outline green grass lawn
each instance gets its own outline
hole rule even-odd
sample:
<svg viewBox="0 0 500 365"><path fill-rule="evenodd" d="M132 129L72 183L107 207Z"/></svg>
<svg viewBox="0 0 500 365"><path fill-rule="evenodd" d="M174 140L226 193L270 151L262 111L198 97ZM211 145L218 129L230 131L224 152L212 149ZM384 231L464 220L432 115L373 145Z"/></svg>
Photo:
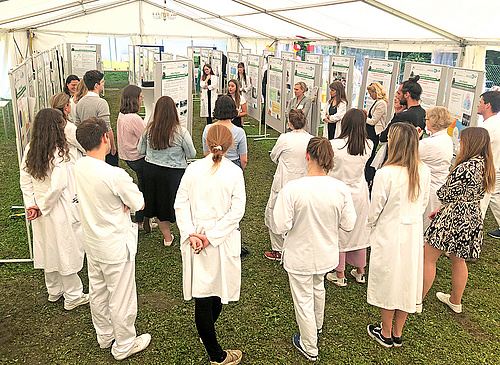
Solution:
<svg viewBox="0 0 500 365"><path fill-rule="evenodd" d="M500 242L485 236L482 255L476 264L469 265L469 280L463 300L464 310L462 314L454 314L435 298L436 291L450 292L451 286L450 261L446 258L439 259L436 280L425 301L423 315L410 314L403 335L404 347L385 349L367 336L366 325L380 321L379 310L366 303L366 285L359 285L350 279L347 288L339 288L329 282L325 283L327 292L324 329L319 341L320 363L328 364L500 364L499 308L500 302ZM275 140L255 141L248 139L249 161L244 173L247 191L247 209L241 224L243 244L251 250L251 255L242 260L242 285L240 301L225 306L216 327L222 347L243 350L243 364L306 364L307 360L292 346L291 337L298 332L286 273L278 263L265 259L262 254L270 248L268 232L264 224L264 213L275 168L268 156ZM115 362L109 350L100 350L87 305L69 312L64 310L62 300L56 303L48 303L42 270L34 270L32 263L0 264L0 363L57 364L106 364ZM148 332L152 335L151 345L144 351L124 361L131 364L208 364L208 358L198 338L194 322L194 303L183 301L181 260L177 230L174 226L176 241L172 247L164 248L159 230L149 234L140 233L136 266L136 276L138 296L138 314L136 325L138 334ZM0 132L0 173L2 177L0 188L0 259L29 257L24 219L9 219L11 205L22 205L13 126L7 139ZM193 139L198 152L198 157L202 157L201 134L206 122L198 117L198 105L195 105ZM111 108L112 121L116 124L121 89L106 89L106 96ZM252 126L244 128L248 135L257 134L257 122L247 117ZM488 213L484 230L496 229L494 218ZM87 291L87 275L85 267L80 274Z"/></svg>

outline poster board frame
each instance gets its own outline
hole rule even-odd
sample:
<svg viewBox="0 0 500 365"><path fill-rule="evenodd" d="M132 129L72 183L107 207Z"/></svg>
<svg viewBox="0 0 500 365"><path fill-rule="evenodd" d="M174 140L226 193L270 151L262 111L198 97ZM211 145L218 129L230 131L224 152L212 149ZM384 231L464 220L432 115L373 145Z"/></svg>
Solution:
<svg viewBox="0 0 500 365"><path fill-rule="evenodd" d="M285 74L287 65L285 59L274 57L268 57L267 68L268 81L266 89L266 101L267 105L265 105L265 123L280 133L286 133L286 118L284 118L286 104L283 96L286 91L286 78ZM280 72L281 82L275 83L275 87L272 88L277 90L276 101L277 103L279 101L279 111L275 108L275 113L277 117L272 115L273 99L270 98L270 87L273 79L272 72ZM280 112L279 116L276 111ZM271 66L275 66L274 70Z"/></svg>
<svg viewBox="0 0 500 365"><path fill-rule="evenodd" d="M227 80L236 79L238 78L238 73L237 66L241 61L242 63L242 54L237 52L227 52ZM234 73L232 72L232 68L234 65Z"/></svg>
<svg viewBox="0 0 500 365"><path fill-rule="evenodd" d="M224 85L224 76L222 72L223 68L223 51L221 50L212 50L211 63L213 72L218 78L218 93L222 93Z"/></svg>
<svg viewBox="0 0 500 365"><path fill-rule="evenodd" d="M48 105L48 102L46 93L46 89L44 85L45 76L44 71L43 55L41 53L37 53L32 56L33 60L35 87L36 101L36 105L35 109L38 111L44 108Z"/></svg>
<svg viewBox="0 0 500 365"><path fill-rule="evenodd" d="M305 61L307 62L318 63L322 65L323 65L324 61L324 54L318 53L306 53L305 56Z"/></svg>
<svg viewBox="0 0 500 365"><path fill-rule="evenodd" d="M129 58L128 61L128 76L129 84L133 84L132 85L136 84L135 73L135 67L134 62L135 64L135 58L134 45L128 45L127 49Z"/></svg>
<svg viewBox="0 0 500 365"><path fill-rule="evenodd" d="M422 94L420 100L420 105L426 110L434 106L444 106L444 100L448 79L448 73L451 66L417 62L411 61L405 61L405 68L402 81L407 80L415 75L421 76L418 82L422 88ZM438 80L432 80L435 79L434 75L439 76ZM415 73L419 68L423 70L419 72ZM436 88L435 81L439 81ZM429 98L433 101L428 102Z"/></svg>
<svg viewBox="0 0 500 365"><path fill-rule="evenodd" d="M248 115L260 122L262 118L262 84L263 71L264 57L261 55L248 54L247 57L247 63L246 67L247 73L247 77L251 78L251 83L252 87L251 92L252 96L255 95L255 98L247 100ZM257 79L255 82L251 77L255 70L257 74ZM252 72L250 72L250 68L253 68ZM257 61L254 63L249 63Z"/></svg>
<svg viewBox="0 0 500 365"><path fill-rule="evenodd" d="M262 55L265 57L269 56L270 57L277 57L277 51L275 50L271 50L265 49L262 51Z"/></svg>
<svg viewBox="0 0 500 365"><path fill-rule="evenodd" d="M380 82L386 91L387 96L389 101L387 111L386 126L392 118L394 105L394 96L396 92L396 86L398 79L400 62L395 60L367 58L364 64L363 74L358 103L358 108L363 110L368 111L374 101L370 98L366 88L371 82L376 81ZM377 79L387 74L391 75L390 80L386 80L390 84L387 88L387 82ZM380 67L372 71L371 66Z"/></svg>
<svg viewBox="0 0 500 365"><path fill-rule="evenodd" d="M328 95L329 86L333 81L338 80L338 77L334 77L333 72L342 73L342 69L347 68L346 77L345 81L341 80L344 84L346 93L346 97L348 101L352 101L354 90L354 86L352 81L354 74L354 66L355 58L354 56L350 56L330 55L329 59L328 78L327 97Z"/></svg>
<svg viewBox="0 0 500 365"><path fill-rule="evenodd" d="M85 43L71 42L66 44L68 63L68 74L76 74L81 80L86 71L96 69L102 72L101 51L101 44L89 43ZM95 62L92 63L92 67L76 65L74 61L74 47L82 47L82 52L91 52L83 50L85 48L91 49L92 46L95 46ZM90 61L90 58L87 60Z"/></svg>
<svg viewBox="0 0 500 365"><path fill-rule="evenodd" d="M183 77L187 77L185 88L178 82L177 88L180 90L185 90L187 86L187 92L186 99L180 100L173 95L167 95L173 98L176 103L181 121L181 123L189 132L192 136L193 112L193 59L184 58L180 59L155 62L155 78L154 97L155 103L161 96L165 96L164 83L168 82L175 86L176 79ZM171 71L171 75L163 75L163 71L168 67ZM182 118L185 114L186 118L186 124L182 124ZM185 70L187 74L181 73Z"/></svg>

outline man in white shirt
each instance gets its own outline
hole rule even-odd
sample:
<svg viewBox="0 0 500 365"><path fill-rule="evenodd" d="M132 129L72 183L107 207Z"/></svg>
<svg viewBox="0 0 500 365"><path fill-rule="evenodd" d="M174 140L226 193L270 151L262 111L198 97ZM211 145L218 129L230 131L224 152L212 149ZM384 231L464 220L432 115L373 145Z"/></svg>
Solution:
<svg viewBox="0 0 500 365"><path fill-rule="evenodd" d="M500 227L500 115L496 115L500 110L500 91L489 91L482 94L478 107L478 114L483 115L483 123L479 126L488 130L490 137L491 146L493 155L493 161L496 173L496 184L494 194L486 194L481 203L481 208L484 220L489 203L489 205L499 226ZM494 238L500 239L500 228L489 232L488 235Z"/></svg>
<svg viewBox="0 0 500 365"><path fill-rule="evenodd" d="M132 223L129 210L137 211L144 208L144 200L142 194L129 175L122 169L105 163L105 157L109 152L111 145L105 122L101 119L94 117L84 121L78 126L76 134L77 139L87 152L87 156L78 160L74 169L81 216L84 249L87 255L90 301L92 320L97 333L97 339L101 349L112 347L111 352L116 360L122 360L148 347L151 338L148 333L137 337L134 324L137 314L137 299L135 279L135 255L137 251L137 225Z"/></svg>
<svg viewBox="0 0 500 365"><path fill-rule="evenodd" d="M107 132L111 147L110 151L106 156L106 162L114 166L118 166L118 157L114 140L113 130L111 130L109 104L98 95L104 91L104 74L97 70L90 70L85 73L83 80L88 90L87 94L75 105L75 125L79 125L83 121L93 117L95 117L103 119L107 126L108 131Z"/></svg>

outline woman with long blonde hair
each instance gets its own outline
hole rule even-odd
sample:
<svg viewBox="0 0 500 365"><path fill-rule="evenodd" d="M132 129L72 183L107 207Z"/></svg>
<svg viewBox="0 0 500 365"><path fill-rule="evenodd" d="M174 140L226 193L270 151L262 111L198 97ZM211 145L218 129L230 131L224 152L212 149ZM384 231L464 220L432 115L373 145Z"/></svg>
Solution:
<svg viewBox="0 0 500 365"><path fill-rule="evenodd" d="M380 308L383 325L367 325L368 334L384 347L402 346L402 331L407 315L416 311L418 302L421 304L423 267L423 239L422 216L428 201L430 185L430 175L429 168L421 162L418 152L419 137L416 128L408 123L394 123L390 128L388 136L388 160L375 176L367 223L372 227L370 239L371 248L367 296L367 302Z"/></svg>
<svg viewBox="0 0 500 365"><path fill-rule="evenodd" d="M468 271L465 259L477 259L481 251L483 236L483 221L480 206L480 201L486 193L493 192L495 184L495 172L489 134L486 129L477 127L470 127L460 131L460 150L456 158L455 164L446 181L436 193L442 205L436 210L430 214L431 223L425 234L423 298L432 285L436 274L436 261L443 252L450 252L452 276L452 289L451 294L436 292L437 299L446 304L456 313L462 313L461 299L467 282Z"/></svg>
<svg viewBox="0 0 500 365"><path fill-rule="evenodd" d="M244 214L246 198L245 187L242 170L224 156L234 143L233 135L227 127L219 124L213 124L205 137L210 153L204 158L191 163L186 170L178 190L175 202L177 222L181 236L180 240L183 266L183 291L185 300L195 299L195 320L197 331L210 358L211 364L238 364L241 360L242 352L238 350L223 350L218 342L215 329L215 324L222 310L222 304L239 300L241 284L241 264L240 260L241 238L239 223Z"/></svg>

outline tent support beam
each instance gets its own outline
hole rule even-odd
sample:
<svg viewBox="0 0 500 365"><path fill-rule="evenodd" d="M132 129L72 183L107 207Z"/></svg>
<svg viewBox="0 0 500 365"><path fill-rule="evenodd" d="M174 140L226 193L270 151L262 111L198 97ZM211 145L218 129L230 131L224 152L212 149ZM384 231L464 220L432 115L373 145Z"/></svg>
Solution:
<svg viewBox="0 0 500 365"><path fill-rule="evenodd" d="M277 38L273 36L235 21L228 18L209 11L181 0L172 0L172 1L180 4L185 6L210 15L213 18L220 19L242 28L271 39Z"/></svg>
<svg viewBox="0 0 500 365"><path fill-rule="evenodd" d="M63 10L75 7L84 6L82 5L100 1L98 0L79 0L81 1L72 2L65 5L60 6L51 8L41 11L20 16L8 19L1 20L0 25L6 24L12 22L23 20L25 19L42 15L57 11Z"/></svg>
<svg viewBox="0 0 500 365"><path fill-rule="evenodd" d="M337 1L332 1L321 3L302 5L290 7L273 9L266 10L267 13L273 13L287 11L300 10L327 6L343 4L346 3L358 2L361 0L335 0ZM252 15L261 14L261 11L255 11L251 12L243 13L227 15L224 17L234 17ZM202 19L211 19L216 17L207 17L205 18L199 18Z"/></svg>
<svg viewBox="0 0 500 365"><path fill-rule="evenodd" d="M115 2L111 3L98 7L96 7L82 11L83 10L79 10L70 14L69 14L55 18L50 19L42 22L29 25L17 28L13 28L12 31L15 31L36 28L42 26L46 26L55 23L67 20L76 18L97 12L128 4L138 0L120 0Z"/></svg>
<svg viewBox="0 0 500 365"><path fill-rule="evenodd" d="M248 7L258 11L261 13L274 17L283 21L294 25L298 27L303 28L309 31L323 36L324 37L337 41L339 38L333 35L329 34L317 29L311 27L283 16L275 13L270 13L265 9L252 4L246 1L240 0L232 0L237 3Z"/></svg>
<svg viewBox="0 0 500 365"><path fill-rule="evenodd" d="M422 28L437 34L443 37L452 40L460 45L468 43L465 39L448 32L425 22L411 16L407 14L390 7L376 0L361 0L362 2L385 12L408 22L418 26Z"/></svg>
<svg viewBox="0 0 500 365"><path fill-rule="evenodd" d="M206 23L194 18L174 10L170 9L167 8L166 10L170 11L184 18L192 21L199 24L215 30L219 32L223 33L231 37L237 38L239 36L237 35L232 33L221 29ZM163 9L164 7L152 1L148 0L140 0L150 5L154 6L158 8Z"/></svg>

